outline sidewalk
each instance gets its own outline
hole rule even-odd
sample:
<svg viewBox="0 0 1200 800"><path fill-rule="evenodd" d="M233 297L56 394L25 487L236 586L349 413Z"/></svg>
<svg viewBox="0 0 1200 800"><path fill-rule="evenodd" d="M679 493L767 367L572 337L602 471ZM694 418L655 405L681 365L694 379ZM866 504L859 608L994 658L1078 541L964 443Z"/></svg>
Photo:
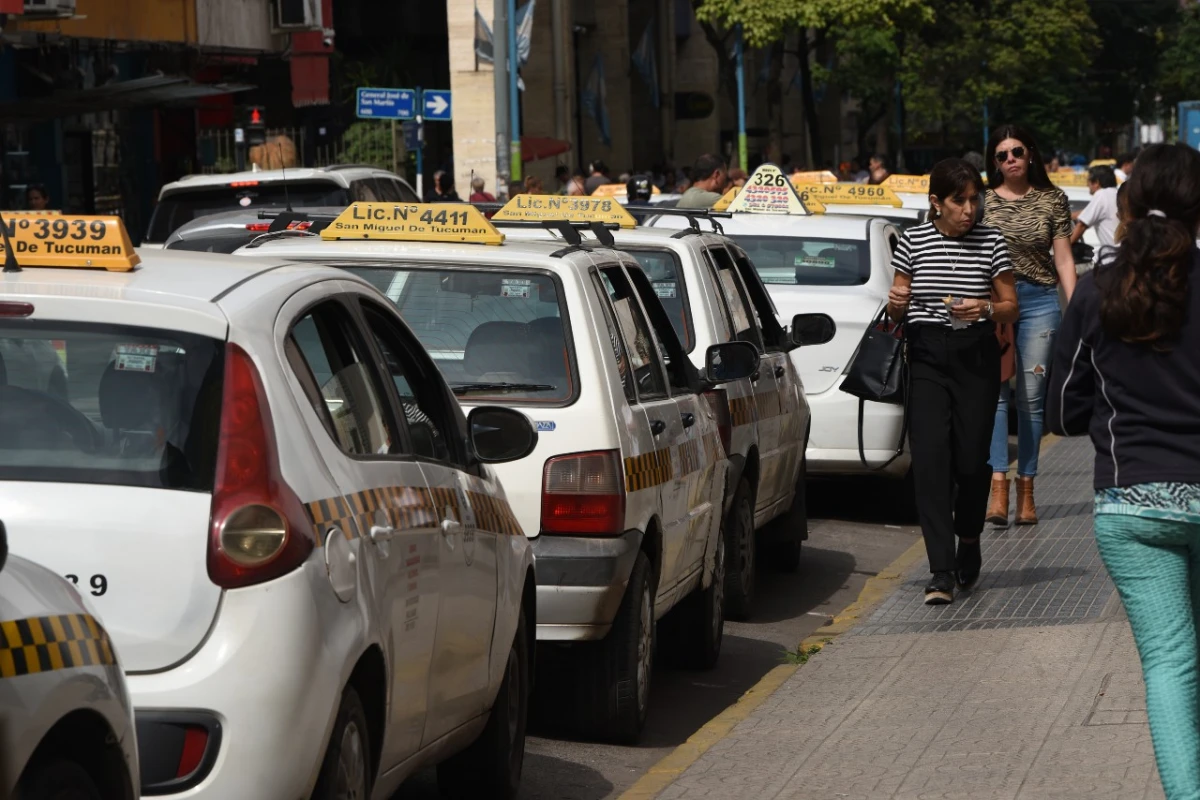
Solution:
<svg viewBox="0 0 1200 800"><path fill-rule="evenodd" d="M902 586L856 628L832 641L726 736L704 753L658 798L803 798L807 800L910 798L1070 800L1162 798L1147 723L1139 662L1122 608L1095 549L1091 532L1091 445L1085 440L1062 440L1044 452L1038 487L1041 525L984 533L984 573L977 588L946 607L926 607L921 592L928 568L922 559Z"/></svg>

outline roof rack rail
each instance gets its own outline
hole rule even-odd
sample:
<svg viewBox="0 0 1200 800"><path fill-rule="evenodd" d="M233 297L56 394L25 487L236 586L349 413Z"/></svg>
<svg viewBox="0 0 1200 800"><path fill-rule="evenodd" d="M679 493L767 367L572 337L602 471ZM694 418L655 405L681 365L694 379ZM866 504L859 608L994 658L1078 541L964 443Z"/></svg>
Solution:
<svg viewBox="0 0 1200 800"><path fill-rule="evenodd" d="M388 171L376 165L363 163L350 163L348 164L334 164L316 168L318 169L331 172L350 169L368 169L380 171Z"/></svg>
<svg viewBox="0 0 1200 800"><path fill-rule="evenodd" d="M593 221L577 222L565 219L535 220L498 220L493 218L488 221L495 227L522 228L536 228L557 232L568 243L569 247L554 253L553 257L561 257L572 250L583 248L584 244L580 231L586 230L591 232L599 244L605 247L613 247L616 241L610 232L621 228L618 224ZM478 202L470 204L481 211L488 212L500 211L505 205L501 203Z"/></svg>
<svg viewBox="0 0 1200 800"><path fill-rule="evenodd" d="M702 233L699 223L701 219L706 220L711 224L713 232L717 234L723 234L723 228L717 220L732 218L732 213L725 211L715 211L711 209L694 209L669 207L665 208L655 205L626 205L626 209L633 213L644 213L647 217L658 216L679 216L687 218L690 228L681 231L672 238L681 238L688 235Z"/></svg>
<svg viewBox="0 0 1200 800"><path fill-rule="evenodd" d="M256 248L270 241L287 238L319 237L321 234L308 230L301 230L285 228L281 230L268 231L256 237L244 246L247 249Z"/></svg>

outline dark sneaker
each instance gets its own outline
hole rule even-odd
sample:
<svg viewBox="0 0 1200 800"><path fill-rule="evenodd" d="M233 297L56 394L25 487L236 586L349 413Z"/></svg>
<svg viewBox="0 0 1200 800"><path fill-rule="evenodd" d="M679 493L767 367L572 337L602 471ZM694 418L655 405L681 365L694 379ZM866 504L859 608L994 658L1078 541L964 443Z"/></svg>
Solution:
<svg viewBox="0 0 1200 800"><path fill-rule="evenodd" d="M957 554L957 580L960 588L970 588L979 578L982 562L981 545L978 539L973 543L967 543L959 539Z"/></svg>
<svg viewBox="0 0 1200 800"><path fill-rule="evenodd" d="M925 589L925 605L938 605L952 603L954 596L955 577L952 572L936 572L932 577Z"/></svg>

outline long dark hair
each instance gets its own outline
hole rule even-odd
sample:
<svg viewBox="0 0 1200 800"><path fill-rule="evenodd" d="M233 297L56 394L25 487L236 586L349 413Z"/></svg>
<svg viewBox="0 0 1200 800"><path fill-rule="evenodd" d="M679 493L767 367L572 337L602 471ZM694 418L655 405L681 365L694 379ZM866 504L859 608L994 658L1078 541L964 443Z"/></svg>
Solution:
<svg viewBox="0 0 1200 800"><path fill-rule="evenodd" d="M1200 152L1182 144L1157 144L1146 149L1137 159L1137 169L1120 191L1125 207L1123 235L1115 256L1096 269L1096 282L1101 295L1100 312L1101 324L1107 335L1131 343L1152 343L1156 349L1167 349L1170 341L1177 338L1184 323L1189 301L1189 272L1195 253L1197 228L1200 224Z"/></svg>
<svg viewBox="0 0 1200 800"><path fill-rule="evenodd" d="M929 174L929 194L943 203L948 197L956 196L969 185L973 185L981 195L983 191L982 179L978 170L965 160L958 158L948 158L936 163ZM929 220L937 219L940 214L931 202Z"/></svg>
<svg viewBox="0 0 1200 800"><path fill-rule="evenodd" d="M986 167L989 187L996 190L1004 181L1003 174L995 160L995 154L999 143L1007 139L1019 140L1026 149L1029 160L1027 175L1030 184L1036 189L1045 190L1055 188L1048 175L1041 153L1031 132L1023 127L1012 125L1004 125L993 131L989 138L986 155Z"/></svg>

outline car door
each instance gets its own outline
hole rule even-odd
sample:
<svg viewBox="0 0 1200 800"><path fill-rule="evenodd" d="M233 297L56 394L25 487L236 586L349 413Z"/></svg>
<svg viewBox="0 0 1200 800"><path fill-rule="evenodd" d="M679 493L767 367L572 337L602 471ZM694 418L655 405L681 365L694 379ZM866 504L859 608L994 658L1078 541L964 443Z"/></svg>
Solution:
<svg viewBox="0 0 1200 800"><path fill-rule="evenodd" d="M676 448L686 437L678 401L670 395L660 346L649 324L638 296L623 268L615 264L601 265L597 276L606 314L611 314L620 348L626 357L636 400L635 413L645 415L646 423L632 431L635 452L625 456L627 492L642 491L652 487L657 491L663 543L662 565L657 594L661 596L672 589L682 579L688 553L688 529L686 488L677 471Z"/></svg>
<svg viewBox="0 0 1200 800"><path fill-rule="evenodd" d="M486 516L486 496L474 491L466 471L467 455L465 442L443 380L415 337L398 320L394 311L366 297L360 298L361 313L383 367L390 376L389 395L402 414L412 442L413 453L423 473L438 520L438 559L441 581L439 610L429 681L429 710L422 742L424 746L483 713L488 705L490 655L497 604L498 531L479 525L479 516Z"/></svg>
<svg viewBox="0 0 1200 800"><path fill-rule="evenodd" d="M283 352L314 415L307 415L309 432L342 495L317 503L313 515L339 521L360 564L361 586L374 619L374 632L385 655L390 685L380 763L383 772L417 753L428 714L428 685L438 617L441 580L438 521L422 469L412 455L410 437L387 398L386 387L346 294L331 297L327 288L317 286L300 291L282 308L288 322Z"/></svg>
<svg viewBox="0 0 1200 800"><path fill-rule="evenodd" d="M767 351L758 319L732 257L727 249L719 245L707 249L717 275L716 282L733 324L734 340L753 343L759 350L762 358L758 372L751 378L757 417L757 429L759 449L759 478L755 503L756 516L778 500L780 496L786 449L780 441L781 433L778 382L776 367L780 366Z"/></svg>

